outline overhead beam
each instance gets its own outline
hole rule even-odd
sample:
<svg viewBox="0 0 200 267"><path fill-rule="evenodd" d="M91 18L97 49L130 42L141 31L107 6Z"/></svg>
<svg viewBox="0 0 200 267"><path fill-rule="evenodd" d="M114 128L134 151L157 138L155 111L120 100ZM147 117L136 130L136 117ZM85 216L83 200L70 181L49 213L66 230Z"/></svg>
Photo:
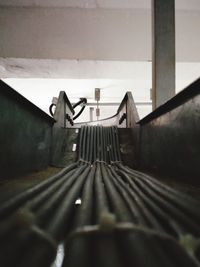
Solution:
<svg viewBox="0 0 200 267"><path fill-rule="evenodd" d="M175 4L174 0L152 0L152 97L153 109L161 105L175 95Z"/></svg>
<svg viewBox="0 0 200 267"><path fill-rule="evenodd" d="M118 102L99 102L98 105L101 106L118 106L122 103ZM153 103L151 102L135 102L135 105L140 106L149 106ZM92 107L95 106L96 108L97 104L96 102L90 102L85 105L90 106ZM76 103L72 103L72 105L74 104Z"/></svg>

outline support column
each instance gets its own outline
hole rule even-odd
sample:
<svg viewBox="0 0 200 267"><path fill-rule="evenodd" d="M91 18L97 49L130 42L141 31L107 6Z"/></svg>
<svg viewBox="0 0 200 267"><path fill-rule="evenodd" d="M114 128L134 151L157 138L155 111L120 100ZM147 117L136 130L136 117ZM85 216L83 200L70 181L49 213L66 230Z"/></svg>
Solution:
<svg viewBox="0 0 200 267"><path fill-rule="evenodd" d="M91 122L95 119L93 119L94 108L92 107L90 107L90 120Z"/></svg>
<svg viewBox="0 0 200 267"><path fill-rule="evenodd" d="M175 95L175 0L152 0L152 97L153 109L159 106L168 100Z"/></svg>

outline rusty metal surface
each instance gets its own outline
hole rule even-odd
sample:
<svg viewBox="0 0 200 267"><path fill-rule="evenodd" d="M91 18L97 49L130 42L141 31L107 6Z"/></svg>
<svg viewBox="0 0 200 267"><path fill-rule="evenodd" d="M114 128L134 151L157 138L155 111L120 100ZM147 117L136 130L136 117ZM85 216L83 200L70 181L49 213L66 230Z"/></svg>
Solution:
<svg viewBox="0 0 200 267"><path fill-rule="evenodd" d="M4 179L6 177L36 170L40 170L48 166L50 161L52 127L54 120L49 116L2 81L0 81L0 151L1 149L0 158L0 178Z"/></svg>
<svg viewBox="0 0 200 267"><path fill-rule="evenodd" d="M200 132L200 79L199 79L169 101L139 122L140 127L139 136L139 150L138 154L139 162L139 168L146 170L150 170L156 173L167 174L175 177L181 181L186 181L189 183L200 184L200 152L200 138L199 140Z"/></svg>
<svg viewBox="0 0 200 267"><path fill-rule="evenodd" d="M7 84L1 80L0 81L0 90L1 96L3 96L7 98L7 99L11 99L18 103L20 105L25 109L28 110L33 113L33 111L36 115L34 116L38 116L44 119L50 123L51 124L55 123L54 119L38 107L23 96ZM1 113L1 117L3 115L2 111Z"/></svg>
<svg viewBox="0 0 200 267"><path fill-rule="evenodd" d="M76 161L77 157L77 152L78 134L79 136L77 129L73 128L60 128L60 129L57 134L57 139L56 146L54 152L53 158L52 165L58 167L64 167ZM74 150L73 148L74 145Z"/></svg>
<svg viewBox="0 0 200 267"><path fill-rule="evenodd" d="M133 135L132 129L128 128L120 128L118 129L119 137L120 149L122 160L124 163L126 165L132 168L136 167L136 159L135 157L137 153L136 152L135 138L134 140Z"/></svg>
<svg viewBox="0 0 200 267"><path fill-rule="evenodd" d="M63 149L63 145L65 142L66 138L66 127L70 127L72 126L70 122L74 123L73 122L73 117L74 111L70 102L67 96L64 91L61 91L57 102L55 111L54 116L55 122L53 127L52 140L52 147L51 164L55 166L59 166L61 163L65 149Z"/></svg>

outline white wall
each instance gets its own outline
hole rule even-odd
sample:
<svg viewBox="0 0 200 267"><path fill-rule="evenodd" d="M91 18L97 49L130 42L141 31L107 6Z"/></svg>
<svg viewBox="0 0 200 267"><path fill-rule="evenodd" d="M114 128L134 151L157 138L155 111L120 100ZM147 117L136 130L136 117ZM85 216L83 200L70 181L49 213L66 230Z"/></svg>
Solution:
<svg viewBox="0 0 200 267"><path fill-rule="evenodd" d="M94 95L94 91L97 87L101 89L101 96L100 103L110 103L110 106L100 106L101 112L101 119L109 117L115 114L117 110L118 106L113 106L112 103L120 103L124 96L127 91L131 91L133 95L136 102L150 102L150 80L136 80L102 79L4 79L4 81L39 107L43 110L48 113L48 109L53 97L58 97L60 91L65 91L68 97L72 103L76 103L81 97L86 97L89 103L95 103ZM140 116L142 117L151 111L151 105L144 108L140 108ZM81 121L89 121L89 109L88 107L81 118L80 116Z"/></svg>

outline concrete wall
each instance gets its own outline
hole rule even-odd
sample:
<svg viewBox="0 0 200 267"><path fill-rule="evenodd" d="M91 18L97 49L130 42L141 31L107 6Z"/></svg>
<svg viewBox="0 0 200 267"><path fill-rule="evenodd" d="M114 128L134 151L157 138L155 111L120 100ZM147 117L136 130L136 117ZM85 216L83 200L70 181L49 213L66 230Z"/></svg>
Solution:
<svg viewBox="0 0 200 267"><path fill-rule="evenodd" d="M47 115L0 80L0 153L0 178L4 179L10 176L16 176L22 173L43 169L48 166L50 162L51 142L51 136L53 120Z"/></svg>

